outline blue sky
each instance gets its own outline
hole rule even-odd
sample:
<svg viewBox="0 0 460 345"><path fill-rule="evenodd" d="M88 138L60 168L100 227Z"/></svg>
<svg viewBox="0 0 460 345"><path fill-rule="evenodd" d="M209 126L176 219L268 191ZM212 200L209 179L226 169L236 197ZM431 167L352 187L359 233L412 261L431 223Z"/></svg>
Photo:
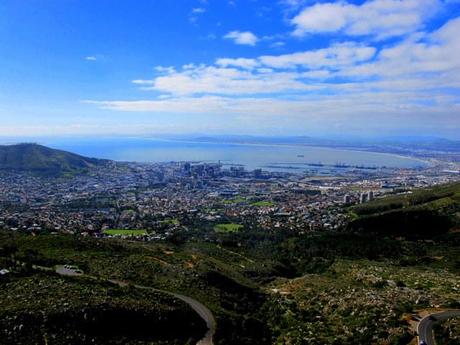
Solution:
<svg viewBox="0 0 460 345"><path fill-rule="evenodd" d="M160 133L180 134L185 133L330 136L336 135L383 136L390 135L435 135L460 139L460 2L455 0L385 0L342 2L287 0L173 0L116 0L1 0L0 8L0 136L146 135Z"/></svg>

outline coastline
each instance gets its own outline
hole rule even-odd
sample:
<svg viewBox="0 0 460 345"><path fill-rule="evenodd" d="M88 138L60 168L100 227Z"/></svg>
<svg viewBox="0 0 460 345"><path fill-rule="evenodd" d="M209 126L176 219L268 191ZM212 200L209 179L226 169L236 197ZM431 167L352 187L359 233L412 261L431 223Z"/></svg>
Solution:
<svg viewBox="0 0 460 345"><path fill-rule="evenodd" d="M222 141L216 142L210 141L186 140L166 138L124 136L126 137L102 137L97 139L89 138L84 141L76 142L69 140L50 141L45 143L52 147L73 152L90 157L109 159L121 162L156 163L179 162L184 161L219 162L232 165L241 164L251 169L262 168L275 162L284 164L305 165L321 163L325 166L332 166L336 164L344 164L350 166L361 166L381 168L404 169L429 168L436 166L436 162L429 158L425 159L411 155L368 150L361 147L343 147L296 144L240 142ZM203 147L192 147L191 145L201 146ZM243 148L248 148L247 153ZM280 149L279 154L275 149ZM159 143L158 147L153 143ZM233 153L232 147L236 148ZM253 157L249 157L252 153Z"/></svg>
<svg viewBox="0 0 460 345"><path fill-rule="evenodd" d="M155 141L184 143L197 144L220 145L250 146L263 147L278 147L301 148L310 148L348 152L356 152L369 153L388 156L401 158L406 160L407 159L420 162L426 164L431 167L434 164L431 161L422 159L423 158L407 155L403 155L395 153L378 151L368 150L364 150L363 148L350 146L345 148L338 146L310 145L298 144L299 145L289 144L281 144L283 143L273 144L256 143L246 142L241 142L221 141L217 142L207 141L185 140L174 139L158 138L148 138L128 137L128 139L141 139Z"/></svg>

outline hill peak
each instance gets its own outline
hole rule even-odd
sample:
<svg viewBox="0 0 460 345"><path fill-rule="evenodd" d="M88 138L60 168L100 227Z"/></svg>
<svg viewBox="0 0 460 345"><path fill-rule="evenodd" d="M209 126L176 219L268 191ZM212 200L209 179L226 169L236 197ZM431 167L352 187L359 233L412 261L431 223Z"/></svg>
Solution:
<svg viewBox="0 0 460 345"><path fill-rule="evenodd" d="M52 176L61 175L67 173L79 173L87 171L90 168L105 163L106 161L93 158L89 158L65 151L53 149L36 143L17 143L19 144L0 145L0 170L15 171L25 171L47 176Z"/></svg>

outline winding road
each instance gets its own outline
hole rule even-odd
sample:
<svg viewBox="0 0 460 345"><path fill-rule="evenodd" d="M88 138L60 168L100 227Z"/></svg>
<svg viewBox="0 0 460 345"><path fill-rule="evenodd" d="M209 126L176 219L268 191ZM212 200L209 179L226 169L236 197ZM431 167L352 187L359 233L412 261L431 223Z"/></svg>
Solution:
<svg viewBox="0 0 460 345"><path fill-rule="evenodd" d="M78 276L83 276L97 281L103 280L119 286L126 286L130 285L136 288L164 293L172 296L183 301L191 307L206 323L208 330L202 339L196 345L213 345L213 339L216 329L216 322L212 313L208 308L198 301L190 297L168 291L142 285L130 284L126 282L117 280L100 278L93 276L80 273L76 273L74 269L69 269L62 265L55 266L55 272L60 275L73 277ZM34 268L48 271L52 270L52 268L34 265Z"/></svg>
<svg viewBox="0 0 460 345"><path fill-rule="evenodd" d="M213 315L209 309L205 306L199 302L189 297L182 295L173 293L172 295L188 304L191 308L195 310L199 315L206 323L208 330L205 335L196 345L213 345L213 336L215 332L216 328L216 322Z"/></svg>
<svg viewBox="0 0 460 345"><path fill-rule="evenodd" d="M430 314L426 316L421 319L417 326L417 331L419 338L419 343L429 345L435 345L436 343L434 338L433 327L435 323L454 317L460 317L460 310L448 310L444 311Z"/></svg>

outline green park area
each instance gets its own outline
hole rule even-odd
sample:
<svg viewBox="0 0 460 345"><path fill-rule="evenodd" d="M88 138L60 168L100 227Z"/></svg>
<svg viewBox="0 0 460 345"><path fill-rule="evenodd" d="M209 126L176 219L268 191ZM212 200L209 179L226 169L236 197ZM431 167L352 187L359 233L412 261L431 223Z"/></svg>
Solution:
<svg viewBox="0 0 460 345"><path fill-rule="evenodd" d="M167 219L160 221L161 225L179 225L179 220L174 218L172 219Z"/></svg>
<svg viewBox="0 0 460 345"><path fill-rule="evenodd" d="M143 229L139 230L121 229L107 229L103 231L104 234L111 235L131 236L139 236L146 235L147 233L147 231Z"/></svg>
<svg viewBox="0 0 460 345"><path fill-rule="evenodd" d="M227 223L223 224L218 224L214 226L214 230L219 233L235 233L240 231L243 227L243 225L234 223Z"/></svg>
<svg viewBox="0 0 460 345"><path fill-rule="evenodd" d="M242 203L246 201L246 198L239 196L234 198L223 200L222 203L225 204L237 204Z"/></svg>
<svg viewBox="0 0 460 345"><path fill-rule="evenodd" d="M270 207L274 206L274 203L270 201L259 201L251 203L251 205L258 207Z"/></svg>

